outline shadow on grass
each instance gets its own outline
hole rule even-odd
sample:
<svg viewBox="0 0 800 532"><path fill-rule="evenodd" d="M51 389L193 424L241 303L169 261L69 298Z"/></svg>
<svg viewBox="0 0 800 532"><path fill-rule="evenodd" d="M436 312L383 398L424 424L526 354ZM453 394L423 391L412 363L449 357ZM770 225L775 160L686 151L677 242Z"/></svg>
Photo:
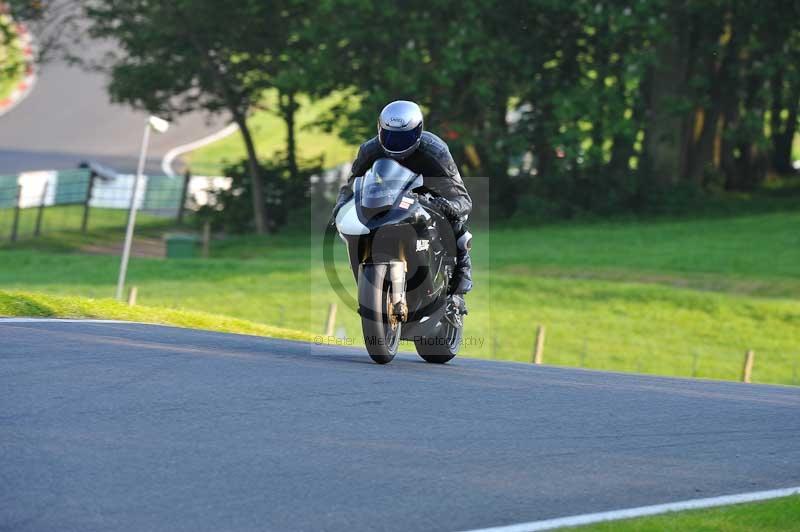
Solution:
<svg viewBox="0 0 800 532"><path fill-rule="evenodd" d="M54 309L35 300L22 295L5 293L0 292L0 315L31 317L53 317L57 314ZM10 313L4 310L10 308Z"/></svg>

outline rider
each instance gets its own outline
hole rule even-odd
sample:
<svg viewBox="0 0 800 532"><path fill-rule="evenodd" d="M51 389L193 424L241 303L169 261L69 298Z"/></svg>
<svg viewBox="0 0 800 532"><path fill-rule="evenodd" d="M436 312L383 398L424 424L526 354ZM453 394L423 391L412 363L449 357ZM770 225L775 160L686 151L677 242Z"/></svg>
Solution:
<svg viewBox="0 0 800 532"><path fill-rule="evenodd" d="M414 102L399 100L390 103L383 109L378 118L378 135L361 145L352 167L348 182L341 188L333 214L335 218L337 212L353 196L352 185L355 177L364 175L377 159L387 157L400 161L406 167L423 176L425 187L435 195L434 202L451 223L458 245L456 270L450 285L450 293L462 296L472 289L470 252L471 236L465 225L472 206L472 202L446 143L433 133L423 130L423 116L420 107ZM461 297L461 307L465 314L466 308Z"/></svg>

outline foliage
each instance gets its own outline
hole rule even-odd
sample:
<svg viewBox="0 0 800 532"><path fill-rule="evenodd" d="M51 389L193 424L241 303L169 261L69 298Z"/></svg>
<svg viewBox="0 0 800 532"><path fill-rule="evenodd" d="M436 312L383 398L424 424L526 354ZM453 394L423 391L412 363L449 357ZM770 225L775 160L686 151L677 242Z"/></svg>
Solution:
<svg viewBox="0 0 800 532"><path fill-rule="evenodd" d="M21 53L16 29L12 19L6 14L2 12L2 4L0 4L0 100L6 99L23 75L25 70L24 58Z"/></svg>
<svg viewBox="0 0 800 532"><path fill-rule="evenodd" d="M264 200L275 227L282 227L290 221L303 223L308 221L308 197L306 184L310 176L322 170L318 163L312 163L295 170L293 175L285 158L281 157L277 162L261 163L260 172L266 188ZM229 189L216 191L212 195L212 207L203 207L199 212L199 218L211 220L212 226L230 233L244 233L252 230L252 188L250 184L251 174L246 163L242 162L225 169L225 175L232 178L232 185Z"/></svg>
<svg viewBox="0 0 800 532"><path fill-rule="evenodd" d="M39 63L43 63L58 57L66 57L70 56L68 49L73 37L82 31L80 20L82 0L4 0L0 5L7 5L11 13L16 20L26 25L28 29L35 37L34 59Z"/></svg>
<svg viewBox="0 0 800 532"><path fill-rule="evenodd" d="M211 0L179 0L163 3L144 0L97 0L87 4L86 14L91 22L91 34L96 37L113 38L119 43L119 50L111 53L109 68L112 76L109 89L114 99L166 115L179 114L199 109L212 113L226 112L238 126L246 148L250 180L254 226L259 234L276 225L260 199L265 193L259 172L258 157L247 122L248 114L261 104L263 91L276 86L282 90L302 71L290 52L296 45L296 26L302 22L301 11L310 4L291 0L246 0L233 3L222 3ZM279 112L287 113L285 106Z"/></svg>
<svg viewBox="0 0 800 532"><path fill-rule="evenodd" d="M464 173L491 176L493 213L500 216L529 208L543 208L546 215L571 216L587 212L646 211L659 202L673 188L751 190L764 181L770 166L777 172L791 172L791 143L796 131L800 89L798 3L782 0L767 10L757 1L648 0L631 4L599 0L564 3L551 0L492 2L477 0L456 3L442 0L386 5L354 0L328 0L320 6L322 24L316 26L321 56L326 58L325 78L351 98L327 118L350 141L371 135L376 113L388 100L405 97L420 102L427 111L427 126L447 139Z"/></svg>
<svg viewBox="0 0 800 532"><path fill-rule="evenodd" d="M92 36L114 38L120 46L112 53L110 90L115 99L169 115L196 109L227 113L241 128L251 180L255 229L259 231L279 225L259 210L264 206L256 146L247 121L253 111L266 108L286 124L284 163L293 179L299 180L298 144L310 142L297 132L306 96L319 99L333 95L336 102L318 123L354 145L374 134L375 115L390 100L402 98L417 100L426 111L426 126L445 139L465 176L489 176L493 183L488 195L494 217L533 213L541 217L651 212L677 189L688 198L721 191L752 192L776 174L793 174L792 146L797 135L800 98L800 4L792 0L775 0L768 9L755 0L645 0L629 3L606 0L510 0L500 3L489 0L410 0L399 4L363 0L247 0L231 3L208 0L183 0L161 3L144 0L92 0L84 5ZM39 4L15 0L19 6Z"/></svg>

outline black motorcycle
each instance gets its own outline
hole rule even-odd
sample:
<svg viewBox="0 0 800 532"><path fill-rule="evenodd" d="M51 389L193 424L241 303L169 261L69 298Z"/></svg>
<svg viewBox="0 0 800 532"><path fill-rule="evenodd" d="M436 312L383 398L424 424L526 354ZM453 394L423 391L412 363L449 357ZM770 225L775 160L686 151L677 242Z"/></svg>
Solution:
<svg viewBox="0 0 800 532"><path fill-rule="evenodd" d="M445 363L458 354L463 330L463 318L457 296L448 295L448 286L455 270L457 249L455 236L448 220L430 201L431 193L424 188L422 177L392 159L378 159L363 177L357 177L353 182L354 197L340 209L336 217L336 228L347 246L350 264L358 286L358 303L365 343L370 356L376 363L386 364L394 358L401 339L413 341L419 355L430 363Z"/></svg>

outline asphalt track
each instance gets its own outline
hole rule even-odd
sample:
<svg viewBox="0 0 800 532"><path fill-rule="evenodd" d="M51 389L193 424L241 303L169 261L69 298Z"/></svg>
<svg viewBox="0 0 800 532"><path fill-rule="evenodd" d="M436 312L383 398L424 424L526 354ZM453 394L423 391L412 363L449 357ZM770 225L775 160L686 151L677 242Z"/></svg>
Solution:
<svg viewBox="0 0 800 532"><path fill-rule="evenodd" d="M465 359L443 366L428 365L410 354L387 366L375 366L361 350L138 324L0 321L0 530L464 530L705 497L800 485L800 392L797 388L661 378Z"/></svg>
<svg viewBox="0 0 800 532"><path fill-rule="evenodd" d="M88 71L59 60L41 65L36 85L28 96L0 119L0 175L27 171L72 169L84 161L96 162L122 173L135 173L138 155L147 113L133 110L127 106L110 103L106 88L109 80L102 74ZM160 164L163 157L170 149L202 138L224 127L226 123L220 117L210 122L204 113L194 113L178 118L167 133L152 135L146 171L152 174L162 174ZM81 47L71 44L72 52L88 60L102 56L109 46L94 41L89 41Z"/></svg>

